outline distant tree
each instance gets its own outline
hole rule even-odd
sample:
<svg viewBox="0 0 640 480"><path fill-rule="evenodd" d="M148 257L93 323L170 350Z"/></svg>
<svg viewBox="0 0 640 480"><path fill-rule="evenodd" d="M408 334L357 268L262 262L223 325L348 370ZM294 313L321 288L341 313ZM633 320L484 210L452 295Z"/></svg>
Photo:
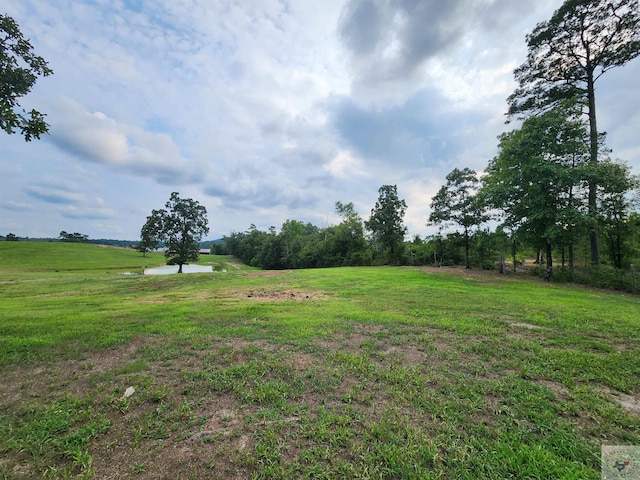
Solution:
<svg viewBox="0 0 640 480"><path fill-rule="evenodd" d="M72 233L68 233L65 231L61 231L59 235L59 239L64 242L79 243L84 243L88 241L89 237L88 235L76 232Z"/></svg>
<svg viewBox="0 0 640 480"><path fill-rule="evenodd" d="M199 258L199 241L209 232L206 208L190 198L181 199L178 192L173 192L169 200L165 205L165 209L153 210L145 225L149 238L164 242L166 247L165 256L168 265L179 265L178 273L182 273L184 265Z"/></svg>
<svg viewBox="0 0 640 480"><path fill-rule="evenodd" d="M280 241L271 241L270 243L276 248L282 249L282 259L279 260L283 268L299 268L299 260L300 252L304 244L303 239L307 232L307 226L301 221L288 219L284 222L278 235ZM272 262L276 263L273 258Z"/></svg>
<svg viewBox="0 0 640 480"><path fill-rule="evenodd" d="M287 255L285 253L285 242L282 236L276 234L275 226L271 226L267 234L263 237L255 259L256 265L264 269L275 270L280 270L287 267L286 263L287 259Z"/></svg>
<svg viewBox="0 0 640 480"><path fill-rule="evenodd" d="M445 177L447 181L432 199L431 206L432 210L429 217L429 222L442 227L453 223L462 227L465 247L465 268L470 269L470 258L469 254L470 242L470 234L473 228L479 226L489 219L485 207L478 194L480 182L475 171L468 168L461 170L456 168Z"/></svg>
<svg viewBox="0 0 640 480"><path fill-rule="evenodd" d="M24 109L21 109L18 99L30 92L36 81L38 76L47 76L53 73L44 59L32 53L33 47L29 41L23 37L18 25L13 18L0 14L0 126L7 134L13 134L18 129L27 142L39 137L48 131L48 126L44 120L44 115L34 109L27 113Z"/></svg>
<svg viewBox="0 0 640 480"><path fill-rule="evenodd" d="M393 263L397 263L401 259L404 243L404 238L407 232L407 228L403 225L403 220L407 207L406 202L398 197L396 185L384 185L379 188L379 198L371 212L369 220L365 222L365 226L372 234L376 246L382 248L388 255L388 260Z"/></svg>
<svg viewBox="0 0 640 480"><path fill-rule="evenodd" d="M585 107L588 115L589 127L590 162L598 164L599 136L597 125L595 97L595 82L607 71L625 64L640 54L640 2L636 0L566 0L548 21L542 22L527 36L528 56L526 62L514 71L514 75L520 86L509 98L509 116L530 113L537 114L564 103L569 99ZM597 229L593 221L590 233L591 261L595 266L600 262ZM588 203L590 216L595 219L597 212L597 183L593 178L589 185Z"/></svg>
<svg viewBox="0 0 640 480"><path fill-rule="evenodd" d="M19 241L19 239L16 235L12 233L8 233L6 237L5 238L6 241Z"/></svg>
<svg viewBox="0 0 640 480"><path fill-rule="evenodd" d="M333 246L338 258L338 265L364 265L370 263L371 255L364 232L364 226L362 218L355 210L354 204L351 202L344 204L338 200L335 205L335 212L342 218L342 222L334 229L334 239Z"/></svg>
<svg viewBox="0 0 640 480"><path fill-rule="evenodd" d="M223 236L222 241L226 254L239 258L239 246L242 239L243 234L239 232L232 231L229 236Z"/></svg>
<svg viewBox="0 0 640 480"><path fill-rule="evenodd" d="M259 267L261 266L258 262L258 256L261 250L263 242L267 239L268 233L258 229L255 224L251 224L248 230L239 235L239 240L237 248L238 252L238 257L246 264Z"/></svg>

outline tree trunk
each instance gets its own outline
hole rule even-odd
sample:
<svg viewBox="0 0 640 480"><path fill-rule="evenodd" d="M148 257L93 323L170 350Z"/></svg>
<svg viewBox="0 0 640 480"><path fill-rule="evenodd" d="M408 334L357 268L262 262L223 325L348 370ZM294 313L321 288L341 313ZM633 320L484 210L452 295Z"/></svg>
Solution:
<svg viewBox="0 0 640 480"><path fill-rule="evenodd" d="M609 239L611 254L611 258L616 269L622 269L622 247L621 236L619 232L619 227L617 224L615 231L609 232Z"/></svg>
<svg viewBox="0 0 640 480"><path fill-rule="evenodd" d="M572 272L574 268L575 258L574 245L572 241L569 245L569 267Z"/></svg>
<svg viewBox="0 0 640 480"><path fill-rule="evenodd" d="M552 245L548 243L546 246L546 280L549 281L551 280L553 273L552 249Z"/></svg>
<svg viewBox="0 0 640 480"><path fill-rule="evenodd" d="M593 74L593 68L588 62L587 67L588 111L590 135L590 163L592 167L598 164L598 134L596 116L595 93ZM590 238L591 261L592 265L599 265L600 261L597 223L597 181L592 177L589 182L588 209L589 215L592 222L589 234Z"/></svg>
<svg viewBox="0 0 640 480"><path fill-rule="evenodd" d="M178 273L183 273L183 265L181 262L179 265Z"/></svg>
<svg viewBox="0 0 640 480"><path fill-rule="evenodd" d="M470 269L469 248L469 237L467 229L465 228L464 236L465 242L465 255L466 269Z"/></svg>
<svg viewBox="0 0 640 480"><path fill-rule="evenodd" d="M622 237L619 232L616 235L616 239L617 261L617 267L618 269L622 269Z"/></svg>

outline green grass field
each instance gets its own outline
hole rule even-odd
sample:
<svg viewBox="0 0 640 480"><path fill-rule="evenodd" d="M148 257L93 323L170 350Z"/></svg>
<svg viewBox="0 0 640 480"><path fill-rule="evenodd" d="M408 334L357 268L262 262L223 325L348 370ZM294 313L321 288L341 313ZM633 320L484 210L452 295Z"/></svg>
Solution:
<svg viewBox="0 0 640 480"><path fill-rule="evenodd" d="M0 241L0 479L45 478L217 478L504 479L600 479L600 445L640 445L640 297L541 282L525 278L459 270L372 267L269 272L251 270L225 257L203 256L200 262L222 264L228 273L159 276L121 275L164 263L160 253L144 258L136 251L87 245Z"/></svg>

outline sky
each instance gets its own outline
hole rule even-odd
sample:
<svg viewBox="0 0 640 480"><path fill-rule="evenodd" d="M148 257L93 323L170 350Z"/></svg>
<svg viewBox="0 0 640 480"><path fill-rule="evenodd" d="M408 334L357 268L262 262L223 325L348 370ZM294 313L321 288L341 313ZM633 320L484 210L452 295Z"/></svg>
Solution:
<svg viewBox="0 0 640 480"><path fill-rule="evenodd" d="M539 22L549 19L562 2L555 0L0 0L0 12L14 18L38 55L44 57L55 74L38 80L34 89L20 101L23 108L43 111L50 126L49 134L31 142L0 131L0 236L11 232L22 237L57 237L61 231L82 233L94 238L138 240L142 226L153 209L163 208L173 191L207 207L211 239L247 230L252 223L262 230L295 219L322 227L340 223L334 204L353 202L358 213L367 220L383 185L395 185L408 206L405 221L410 236L436 233L428 224L429 203L452 169L469 167L480 173L497 153L497 135L516 127L505 124L508 97L516 87L512 71L526 59L525 35ZM640 58L605 74L597 83L598 127L605 132L614 157L627 162L635 174L640 173L640 88Z"/></svg>

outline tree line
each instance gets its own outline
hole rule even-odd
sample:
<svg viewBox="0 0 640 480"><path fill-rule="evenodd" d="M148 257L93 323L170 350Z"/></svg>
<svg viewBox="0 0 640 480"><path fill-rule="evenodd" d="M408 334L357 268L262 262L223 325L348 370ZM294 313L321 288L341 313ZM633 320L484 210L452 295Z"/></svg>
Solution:
<svg viewBox="0 0 640 480"><path fill-rule="evenodd" d="M558 220L543 213L532 221L531 228L510 226L506 221L490 229L487 223L493 217L484 184L471 169L453 171L448 177L447 183L432 199L431 220L444 228L437 233L426 237L416 236L407 240L403 219L406 203L398 197L396 185L384 185L379 189L380 196L367 221L356 212L353 203L336 202L335 206L341 222L321 228L309 222L287 219L278 230L274 225L264 231L252 224L245 232L233 232L212 246L212 253L232 255L249 265L265 269L291 269L379 265L429 265L438 267L463 265L468 268L495 269L503 272L521 270L528 259L534 262L526 269L550 280L552 274L556 279L636 291L630 268L640 263L640 213L631 211L615 216L601 215L599 227L603 237L600 267L592 268L587 224L582 224L573 232L564 225L558 228L558 242L547 249L549 235L556 235L550 222ZM552 261L549 255L558 261L560 269L554 274L549 268ZM546 227L541 238L535 234L538 224ZM557 210L558 218L568 216L567 212ZM445 231L447 225L459 227Z"/></svg>

